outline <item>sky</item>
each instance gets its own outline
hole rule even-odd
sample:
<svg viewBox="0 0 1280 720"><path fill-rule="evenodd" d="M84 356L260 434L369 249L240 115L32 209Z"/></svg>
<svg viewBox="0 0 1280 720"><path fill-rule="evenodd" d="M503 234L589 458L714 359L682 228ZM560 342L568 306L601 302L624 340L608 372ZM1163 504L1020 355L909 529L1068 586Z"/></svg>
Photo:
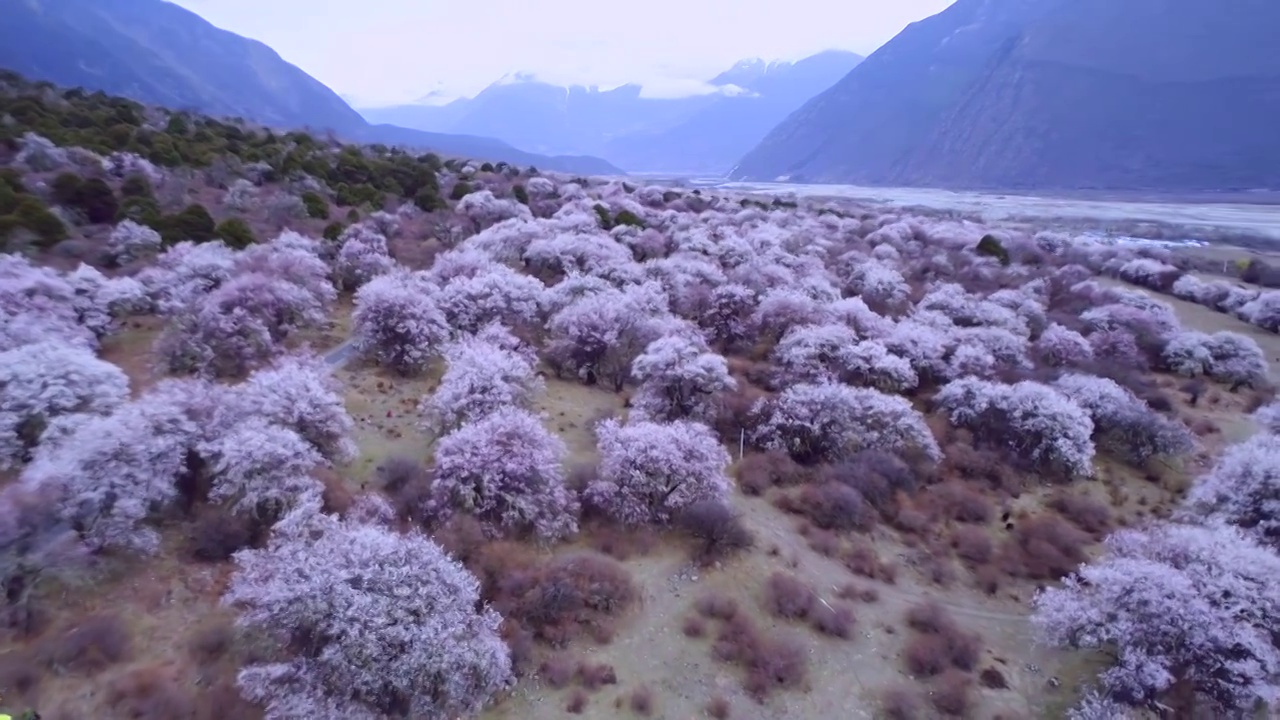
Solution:
<svg viewBox="0 0 1280 720"><path fill-rule="evenodd" d="M943 10L953 0L643 0L633 5L610 0L172 0L220 27L263 42L361 108L410 102L436 92L440 98L471 97L497 79L519 72L556 84L615 86L626 83L640 83L648 96L681 96L706 91L705 81L745 58L796 60L827 49L845 49L867 55L908 24Z"/></svg>

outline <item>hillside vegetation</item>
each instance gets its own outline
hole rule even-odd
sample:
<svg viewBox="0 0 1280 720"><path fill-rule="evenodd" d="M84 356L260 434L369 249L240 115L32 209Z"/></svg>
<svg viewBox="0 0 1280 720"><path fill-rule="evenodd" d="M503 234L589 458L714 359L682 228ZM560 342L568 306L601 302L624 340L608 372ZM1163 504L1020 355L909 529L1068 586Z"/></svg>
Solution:
<svg viewBox="0 0 1280 720"><path fill-rule="evenodd" d="M1279 357L1271 292L1197 279L1169 250L1110 246L1049 231L1033 234L941 216L603 181L287 133L6 77L0 78L0 575L5 591L0 638L0 709L56 720L95 718L173 719L690 717L1121 718L1158 710L1185 716L1241 717L1275 708L1280 672L1280 521L1276 520L1280 418L1268 361ZM1212 313L1164 291L1235 313Z"/></svg>
<svg viewBox="0 0 1280 720"><path fill-rule="evenodd" d="M262 43L214 26L197 14L167 0L3 0L4 23L0 24L0 66L33 79L124 96L142 102L221 117L246 119L284 130L312 129L355 142L381 142L443 153L538 165L567 172L622 174L619 169L596 157L534 155L493 138L430 132L368 122L336 93Z"/></svg>

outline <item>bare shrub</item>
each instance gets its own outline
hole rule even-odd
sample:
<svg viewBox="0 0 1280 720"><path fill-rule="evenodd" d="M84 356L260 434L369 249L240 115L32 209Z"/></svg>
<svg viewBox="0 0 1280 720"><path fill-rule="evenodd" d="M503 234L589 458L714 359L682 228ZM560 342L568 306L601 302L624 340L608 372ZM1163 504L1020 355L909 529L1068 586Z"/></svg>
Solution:
<svg viewBox="0 0 1280 720"><path fill-rule="evenodd" d="M1064 492L1057 493L1049 502L1049 507L1061 514L1064 518L1082 530L1096 537L1106 533L1111 528L1112 514L1109 506L1087 495Z"/></svg>
<svg viewBox="0 0 1280 720"><path fill-rule="evenodd" d="M617 676L613 666L605 663L592 663L584 661L577 666L576 678L583 687L593 692L604 686L617 684Z"/></svg>
<svg viewBox="0 0 1280 720"><path fill-rule="evenodd" d="M798 639L789 636L763 637L762 645L755 651L749 664L745 690L760 703L775 689L793 689L798 687L804 682L808 667L808 655L803 645Z"/></svg>
<svg viewBox="0 0 1280 720"><path fill-rule="evenodd" d="M865 450L844 461L832 465L822 471L821 480L840 482L855 490L886 519L892 518L896 509L896 493L913 493L920 484L919 473L898 455L882 450Z"/></svg>
<svg viewBox="0 0 1280 720"><path fill-rule="evenodd" d="M773 572L765 583L764 604L768 612L776 617L787 619L802 619L807 617L816 604L817 599L815 594L809 586L793 575L783 572Z"/></svg>
<svg viewBox="0 0 1280 720"><path fill-rule="evenodd" d="M113 717L130 718L134 720L169 720L193 717L196 711L196 703L190 692L172 670L163 666L154 665L135 669L115 679L108 685L105 700L106 705L111 708Z"/></svg>
<svg viewBox="0 0 1280 720"><path fill-rule="evenodd" d="M972 702L971 694L972 686L972 678L966 674L957 670L950 670L941 677L933 686L930 697L934 708L943 714L958 717L968 717Z"/></svg>
<svg viewBox="0 0 1280 720"><path fill-rule="evenodd" d="M586 692L580 688L577 688L572 691L566 704L566 711L572 714L580 714L584 712L589 702L589 698Z"/></svg>
<svg viewBox="0 0 1280 720"><path fill-rule="evenodd" d="M591 551L580 551L529 566L509 544L488 546L477 567L487 598L503 616L515 620L532 632L536 638L555 646L563 646L585 631L597 642L609 642L614 629L613 619L626 611L636 600L637 592L629 572L612 559Z"/></svg>
<svg viewBox="0 0 1280 720"><path fill-rule="evenodd" d="M927 601L910 607L906 615L906 620L909 627L914 630L924 633L940 633L954 624L948 611L939 604L933 601Z"/></svg>
<svg viewBox="0 0 1280 720"><path fill-rule="evenodd" d="M835 603L830 605L819 602L810 612L809 619L812 627L821 634L839 638L846 639L850 637L856 620L856 615L852 607L844 603Z"/></svg>
<svg viewBox="0 0 1280 720"><path fill-rule="evenodd" d="M188 538L188 545L192 558L209 562L221 562L230 558L235 552L248 546L253 539L253 528L249 517L222 512L212 508L201 513L191 526Z"/></svg>
<svg viewBox="0 0 1280 720"><path fill-rule="evenodd" d="M421 524L427 525L431 519L427 511L431 485L431 476L429 471L419 462L407 457L393 455L376 468L376 476L384 492L389 498L399 517Z"/></svg>
<svg viewBox="0 0 1280 720"><path fill-rule="evenodd" d="M227 619L219 618L207 622L198 628L191 637L188 644L188 652L192 659L200 666L212 665L224 657L232 648L235 638L234 626Z"/></svg>
<svg viewBox="0 0 1280 720"><path fill-rule="evenodd" d="M324 512L336 515L345 515L353 503L354 497L343 478L335 472L318 472L317 477L323 481L322 500L322 508Z"/></svg>
<svg viewBox="0 0 1280 720"><path fill-rule="evenodd" d="M433 533L432 537L452 556L469 567L486 547L489 541L480 522L471 516L458 514Z"/></svg>
<svg viewBox="0 0 1280 720"><path fill-rule="evenodd" d="M650 526L623 526L610 521L603 522L591 521L583 527L583 533L592 548L619 561L625 561L634 557L645 556L657 546L658 537Z"/></svg>
<svg viewBox="0 0 1280 720"><path fill-rule="evenodd" d="M949 664L945 654L946 642L940 635L922 634L916 636L909 641L903 651L904 663L907 669L914 677L932 677L941 673Z"/></svg>
<svg viewBox="0 0 1280 720"><path fill-rule="evenodd" d="M682 632L686 637L695 638L700 638L706 636L706 622L699 616L696 615L686 616L682 624Z"/></svg>
<svg viewBox="0 0 1280 720"><path fill-rule="evenodd" d="M892 584L896 579L896 568L892 565L881 561L874 548L868 543L864 541L857 541L846 550L841 559L845 566L852 572L858 575Z"/></svg>
<svg viewBox="0 0 1280 720"><path fill-rule="evenodd" d="M808 656L799 640L789 635L768 636L762 633L747 616L740 614L722 624L713 647L713 654L722 661L742 667L746 672L743 688L760 703L774 690L796 688L803 682L807 673Z"/></svg>
<svg viewBox="0 0 1280 720"><path fill-rule="evenodd" d="M884 692L880 699L880 710L885 720L922 720L926 715L926 708L917 691L904 687L895 687Z"/></svg>
<svg viewBox="0 0 1280 720"><path fill-rule="evenodd" d="M938 469L941 476L957 476L972 482L979 481L994 489L1002 490L1014 496L1019 494L1022 484L1022 475L1014 471L998 452L988 449L978 449L967 443L953 443L946 448L943 461Z"/></svg>
<svg viewBox="0 0 1280 720"><path fill-rule="evenodd" d="M1020 522L1004 543L1002 550L1002 565L1008 574L1039 580L1055 580L1077 568L1085 559L1085 549L1090 540L1088 535L1054 514L1041 514Z"/></svg>
<svg viewBox="0 0 1280 720"><path fill-rule="evenodd" d="M983 669L979 674L978 680L982 686L991 689L1006 689L1009 687L1006 679L1002 673L997 669L993 667L989 667Z"/></svg>
<svg viewBox="0 0 1280 720"><path fill-rule="evenodd" d="M879 600L879 593L874 587L862 587L852 583L846 583L837 590L837 597L844 600L855 601L866 603L872 603Z"/></svg>
<svg viewBox="0 0 1280 720"><path fill-rule="evenodd" d="M105 614L85 617L71 627L54 635L43 648L45 663L56 672L68 671L86 674L94 674L126 658L129 654L131 642L128 629L118 616Z"/></svg>
<svg viewBox="0 0 1280 720"><path fill-rule="evenodd" d="M988 523L994 515L994 508L989 500L968 486L955 482L949 482L930 488L929 497L938 514L951 520L968 523Z"/></svg>
<svg viewBox="0 0 1280 720"><path fill-rule="evenodd" d="M898 509L892 519L892 523L897 529L909 534L920 534L932 524L928 516L924 513L912 507L904 505Z"/></svg>
<svg viewBox="0 0 1280 720"><path fill-rule="evenodd" d="M536 660L535 638L533 633L510 619L504 619L500 629L502 639L507 645L510 651L511 660L513 671L517 676L525 676L531 671Z"/></svg>
<svg viewBox="0 0 1280 720"><path fill-rule="evenodd" d="M806 516L818 527L829 530L853 530L864 531L870 529L873 522L873 510L863 499L860 493L846 484L828 482L818 485L806 485L793 499L794 511Z"/></svg>
<svg viewBox="0 0 1280 720"><path fill-rule="evenodd" d="M643 717L647 717L652 714L655 705L653 692L648 686L642 685L632 690L630 694L628 705L633 712Z"/></svg>
<svg viewBox="0 0 1280 720"><path fill-rule="evenodd" d="M965 562L971 565L981 565L987 563L992 557L994 553L994 544L986 530L975 526L962 526L953 531L951 538L951 544L957 556Z"/></svg>
<svg viewBox="0 0 1280 720"><path fill-rule="evenodd" d="M576 671L576 664L562 654L556 654L547 657L541 664L538 671L539 677L551 687L558 689L566 687L573 681Z"/></svg>
<svg viewBox="0 0 1280 720"><path fill-rule="evenodd" d="M800 484L806 481L810 473L807 469L795 462L786 452L779 450L771 450L763 453L755 452L746 454L738 464L735 473L739 486L744 494L756 496L775 486L785 487Z"/></svg>
<svg viewBox="0 0 1280 720"><path fill-rule="evenodd" d="M738 615L739 607L736 599L714 591L703 595L696 601L695 608L700 615L708 618L729 621Z"/></svg>
<svg viewBox="0 0 1280 720"><path fill-rule="evenodd" d="M953 564L948 557L935 554L928 554L921 565L921 573L932 583L943 588L948 587L955 582L957 575Z"/></svg>
<svg viewBox="0 0 1280 720"><path fill-rule="evenodd" d="M1001 570L991 565L983 565L974 571L975 586L988 595L993 596L999 591L1002 575Z"/></svg>
<svg viewBox="0 0 1280 720"><path fill-rule="evenodd" d="M841 546L841 542L839 536L832 532L824 530L812 529L807 533L804 536L810 548L825 557L835 557L840 554Z"/></svg>
<svg viewBox="0 0 1280 720"><path fill-rule="evenodd" d="M29 652L14 650L0 656L0 691L8 698L16 697L29 698L38 689L44 674L39 662L32 658Z"/></svg>
<svg viewBox="0 0 1280 720"><path fill-rule="evenodd" d="M713 500L704 500L692 504L684 508L677 517L677 524L684 532L697 541L694 558L699 563L705 565L752 546L754 538L743 524L740 517L724 503Z"/></svg>

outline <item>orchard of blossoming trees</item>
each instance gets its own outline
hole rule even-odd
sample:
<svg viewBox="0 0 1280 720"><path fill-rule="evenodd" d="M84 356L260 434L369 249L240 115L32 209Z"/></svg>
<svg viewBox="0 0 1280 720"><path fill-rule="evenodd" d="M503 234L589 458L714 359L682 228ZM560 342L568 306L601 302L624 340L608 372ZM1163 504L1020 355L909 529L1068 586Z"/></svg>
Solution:
<svg viewBox="0 0 1280 720"><path fill-rule="evenodd" d="M1130 249L961 221L811 203L766 203L717 193L562 178L451 162L431 175L460 198L401 205L322 232L282 230L243 246L131 215L95 234L102 251L71 268L64 253L0 255L0 541L9 620L18 636L37 637L70 577L104 578L168 559L221 563L230 571L222 599L256 649L238 662L238 694L266 717L451 718L475 714L534 672L550 686L603 684L588 665L566 673L545 653L585 634L605 644L639 595L624 564L580 548L606 533L697 540L698 557L729 564L760 526L742 511L803 514L809 546L872 582L890 582L895 571L867 543L902 537L936 555L932 581L944 588L953 553L980 586L1043 580L1031 621L1043 643L1093 651L1105 668L1080 691L1076 718L1115 718L1140 708L1241 717L1280 694L1280 410L1270 400L1266 356L1247 334L1184 328L1169 304L1096 277L1103 274L1219 308L1271 329L1272 292L1254 296L1182 275L1167 251ZM416 402L415 458L372 457L346 407L350 389L305 342L342 315L350 307L351 374L375 374L393 387L438 377ZM743 611L709 601L683 629L693 639L720 622L714 656L741 669L751 697L804 686L805 654L793 638L765 634ZM974 707L964 634L947 623L916 620L907 662L930 688L893 701L963 716ZM255 213L273 192L306 192L309 208L351 198L294 165L285 175L236 161L225 165L228 213ZM575 453L539 410L543 397L572 385L619 400L620 411L592 421L593 452ZM0 155L13 169L5 183L52 168L103 176L115 188L136 175L30 137ZM771 580L768 607L778 618L806 618L822 636L846 638L855 613L789 581ZM1201 476L1167 513L1121 511L1117 477L1158 483L1167 471ZM1221 440L1195 414L1203 395L1238 412L1252 401L1261 433L1195 470ZM144 322L158 328L150 358L162 380L144 383L107 359L106 346L136 340ZM947 632L952 668L914 667ZM371 149L370 171L400 172L409 161ZM1082 499L1098 482L1109 484L1115 509ZM181 178L137 159L158 189ZM361 151L336 148L314 156L350 166ZM1000 258L976 250L980 240L1003 248ZM1106 535L1094 561L1084 545ZM377 464L376 483L354 473Z"/></svg>

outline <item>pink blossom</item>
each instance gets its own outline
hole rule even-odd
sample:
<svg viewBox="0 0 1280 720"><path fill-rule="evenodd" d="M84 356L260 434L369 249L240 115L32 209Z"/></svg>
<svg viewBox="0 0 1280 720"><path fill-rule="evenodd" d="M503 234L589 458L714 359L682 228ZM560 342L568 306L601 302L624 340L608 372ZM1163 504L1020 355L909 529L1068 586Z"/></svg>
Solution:
<svg viewBox="0 0 1280 720"><path fill-rule="evenodd" d="M632 422L625 425L611 419L598 424L596 433L601 457L597 479L586 488L584 500L620 522L628 524L668 523L679 509L703 500L722 500L730 490L725 471L730 461L728 454L708 427L699 423L681 420L670 423Z"/></svg>

